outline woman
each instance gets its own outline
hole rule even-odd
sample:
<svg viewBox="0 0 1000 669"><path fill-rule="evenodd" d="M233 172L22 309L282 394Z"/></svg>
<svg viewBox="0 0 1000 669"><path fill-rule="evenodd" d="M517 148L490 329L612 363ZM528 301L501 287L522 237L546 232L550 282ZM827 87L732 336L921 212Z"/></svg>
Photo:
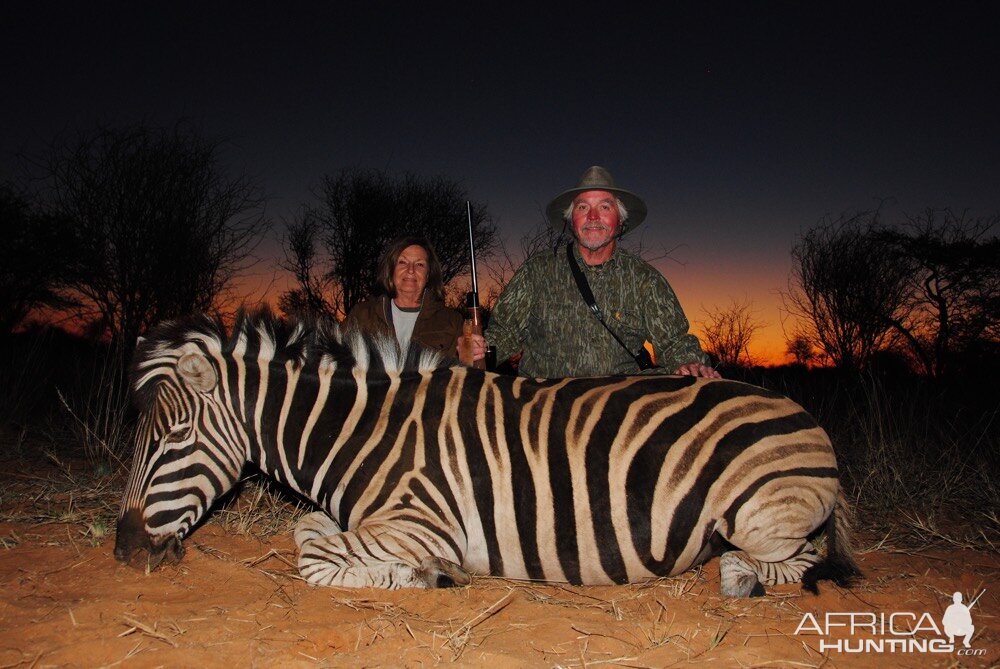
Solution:
<svg viewBox="0 0 1000 669"><path fill-rule="evenodd" d="M356 327L373 334L388 334L395 337L401 351L406 352L411 340L427 348L438 351L449 357L455 357L457 341L462 333L463 317L456 311L444 305L441 266L433 249L423 237L405 236L391 243L381 258L378 271L378 279L382 294L370 297L356 305L347 316L344 327Z"/></svg>

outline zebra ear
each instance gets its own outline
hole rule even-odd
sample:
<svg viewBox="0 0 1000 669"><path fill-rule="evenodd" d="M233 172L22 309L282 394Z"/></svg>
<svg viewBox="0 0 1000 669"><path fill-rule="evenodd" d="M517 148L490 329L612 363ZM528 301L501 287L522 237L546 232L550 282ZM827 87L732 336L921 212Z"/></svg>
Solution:
<svg viewBox="0 0 1000 669"><path fill-rule="evenodd" d="M215 388L218 379L213 365L200 353L191 352L184 355L178 360L177 369L182 379L193 389L198 392L208 392Z"/></svg>

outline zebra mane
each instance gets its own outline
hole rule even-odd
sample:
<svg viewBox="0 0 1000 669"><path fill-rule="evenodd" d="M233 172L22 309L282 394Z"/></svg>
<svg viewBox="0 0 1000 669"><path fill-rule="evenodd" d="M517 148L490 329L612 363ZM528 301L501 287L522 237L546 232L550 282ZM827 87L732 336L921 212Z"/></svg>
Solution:
<svg viewBox="0 0 1000 669"><path fill-rule="evenodd" d="M372 380L411 372L421 372L447 366L448 361L438 353L412 343L408 351L401 354L393 338L385 335L373 335L354 328L343 328L334 319L322 318L281 319L266 309L239 312L230 331L221 319L199 314L161 323L150 330L139 342L133 357L130 374L134 405L141 410L155 399L157 375L153 368L179 356L179 350L187 344L196 343L208 353L219 353L226 357L238 355L237 351L253 351L254 360L260 356L278 363L291 362L295 368L324 365Z"/></svg>

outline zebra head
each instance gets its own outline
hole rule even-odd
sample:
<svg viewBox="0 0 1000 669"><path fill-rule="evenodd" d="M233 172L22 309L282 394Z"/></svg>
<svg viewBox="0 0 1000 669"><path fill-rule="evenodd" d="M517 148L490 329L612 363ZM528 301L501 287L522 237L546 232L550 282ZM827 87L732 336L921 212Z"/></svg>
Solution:
<svg viewBox="0 0 1000 669"><path fill-rule="evenodd" d="M133 363L132 398L140 413L136 429L134 459L117 523L115 554L117 560L128 563L144 552L147 556L146 566L153 569L163 561L178 562L183 556L182 540L200 520L218 497L233 487L246 460L246 435L235 418L220 378L224 378L224 361L219 340L209 328L191 329L178 333L179 324L170 324L139 343Z"/></svg>

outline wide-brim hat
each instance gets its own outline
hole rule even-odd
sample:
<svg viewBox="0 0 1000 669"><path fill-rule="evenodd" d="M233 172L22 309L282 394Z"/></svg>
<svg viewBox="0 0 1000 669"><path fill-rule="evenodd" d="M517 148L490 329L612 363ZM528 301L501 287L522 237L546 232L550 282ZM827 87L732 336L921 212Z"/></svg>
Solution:
<svg viewBox="0 0 1000 669"><path fill-rule="evenodd" d="M603 190L613 193L621 200L628 212L627 220L622 223L621 234L628 232L643 222L647 214L647 207L643 200L634 193L617 187L610 173L605 168L598 166L592 166L583 173L577 186L563 192L551 201L546 208L546 216L550 223L558 232L562 232L566 223L564 212L578 194L584 192L594 190Z"/></svg>

